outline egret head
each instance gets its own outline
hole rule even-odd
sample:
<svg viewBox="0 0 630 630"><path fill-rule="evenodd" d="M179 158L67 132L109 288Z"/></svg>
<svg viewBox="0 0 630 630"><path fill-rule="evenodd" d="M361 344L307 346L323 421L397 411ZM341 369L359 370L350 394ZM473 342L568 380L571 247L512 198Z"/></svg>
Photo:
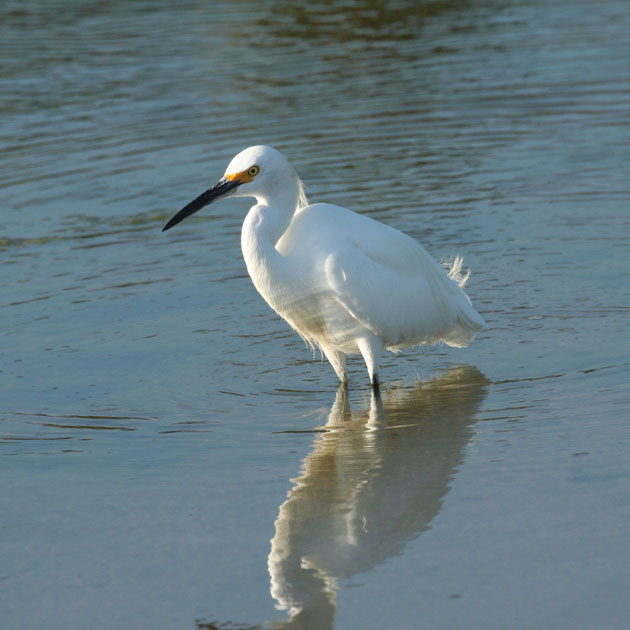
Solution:
<svg viewBox="0 0 630 630"><path fill-rule="evenodd" d="M162 230L165 231L212 202L225 197L257 197L265 198L270 191L279 190L291 182L296 182L298 187L299 205L303 205L305 201L302 184L291 165L281 152L267 146L253 146L242 151L233 158L227 168L223 177L212 187L188 204L169 220Z"/></svg>

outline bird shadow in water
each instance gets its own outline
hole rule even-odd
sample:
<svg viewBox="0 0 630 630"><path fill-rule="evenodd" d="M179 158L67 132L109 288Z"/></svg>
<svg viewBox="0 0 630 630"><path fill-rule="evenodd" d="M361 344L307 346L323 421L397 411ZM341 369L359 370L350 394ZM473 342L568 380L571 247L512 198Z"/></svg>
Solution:
<svg viewBox="0 0 630 630"><path fill-rule="evenodd" d="M298 628L323 630L333 627L339 582L377 566L389 558L403 553L406 543L428 529L438 513L473 433L477 413L486 394L487 379L475 368L464 366L452 369L440 378L420 383L411 388L390 389L381 395L372 394L369 410L352 413L345 389L338 390L323 432L315 438L312 452L306 457L286 501L280 506L268 561L272 595L277 609L287 611L288 619L271 623L272 628Z"/></svg>

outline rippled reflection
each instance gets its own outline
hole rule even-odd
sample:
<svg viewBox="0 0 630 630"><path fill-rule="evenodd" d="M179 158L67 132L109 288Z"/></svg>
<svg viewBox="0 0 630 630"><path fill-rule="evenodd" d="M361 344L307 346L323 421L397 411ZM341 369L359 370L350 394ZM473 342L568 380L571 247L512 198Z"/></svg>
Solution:
<svg viewBox="0 0 630 630"><path fill-rule="evenodd" d="M329 414L325 432L317 437L311 454L304 460L300 477L296 479L287 499L280 507L268 562L272 594L278 609L288 611L289 619L274 627L332 628L339 581L377 566L389 557L402 553L406 542L429 528L432 520L438 513L457 466L462 462L464 449L471 439L477 412L486 394L486 379L477 369L457 366L440 379L418 384L415 388L390 390L380 398L372 395L369 410L352 413L345 390L340 388Z"/></svg>
<svg viewBox="0 0 630 630"><path fill-rule="evenodd" d="M438 2L430 2L406 1L393 3L389 2L377 2L373 0L329 1L303 3L285 0L281 0L273 4L273 10L259 20L258 24L265 27L269 26L276 37L289 36L311 39L316 38L329 38L340 42L356 40L367 41L383 39L394 40L417 39L419 31L425 19L437 16L445 12L461 9L465 3L461 0L442 0Z"/></svg>

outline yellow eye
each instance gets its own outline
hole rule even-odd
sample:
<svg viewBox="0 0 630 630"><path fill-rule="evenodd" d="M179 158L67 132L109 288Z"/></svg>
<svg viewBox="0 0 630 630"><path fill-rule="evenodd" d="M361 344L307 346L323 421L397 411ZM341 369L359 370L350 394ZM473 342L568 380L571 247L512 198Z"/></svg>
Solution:
<svg viewBox="0 0 630 630"><path fill-rule="evenodd" d="M247 172L249 176L253 177L257 175L258 174L260 170L259 166L255 165L253 165L253 166L249 168Z"/></svg>

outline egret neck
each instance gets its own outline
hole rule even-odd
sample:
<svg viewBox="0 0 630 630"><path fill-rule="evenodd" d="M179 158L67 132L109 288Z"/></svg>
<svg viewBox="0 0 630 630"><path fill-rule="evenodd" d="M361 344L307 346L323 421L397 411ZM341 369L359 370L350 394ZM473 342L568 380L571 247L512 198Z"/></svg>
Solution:
<svg viewBox="0 0 630 630"><path fill-rule="evenodd" d="M268 195L256 194L257 204L250 209L243 223L241 235L241 245L248 272L256 288L268 303L276 310L281 306L278 302L285 290L286 283L293 274L287 259L277 251L276 244L287 230L298 207L300 194L297 176L290 180L285 180Z"/></svg>

